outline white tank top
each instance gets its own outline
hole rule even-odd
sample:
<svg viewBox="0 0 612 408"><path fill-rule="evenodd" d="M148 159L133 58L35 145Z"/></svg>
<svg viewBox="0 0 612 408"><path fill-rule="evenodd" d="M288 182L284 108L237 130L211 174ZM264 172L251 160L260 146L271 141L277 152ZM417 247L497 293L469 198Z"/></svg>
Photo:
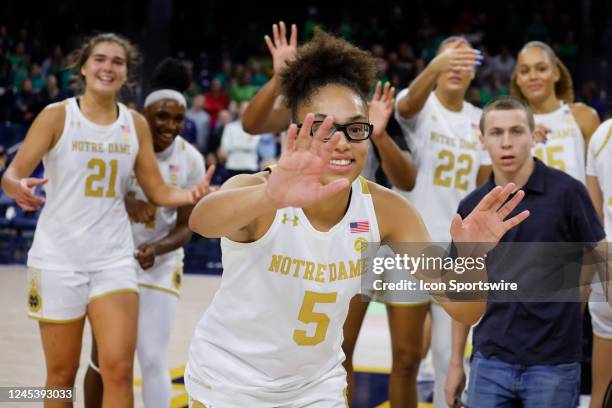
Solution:
<svg viewBox="0 0 612 408"><path fill-rule="evenodd" d="M601 124L592 136L589 142L587 157L587 161L586 174L590 176L596 176L603 196L603 207L605 232L609 241L612 239L612 118Z"/></svg>
<svg viewBox="0 0 612 408"><path fill-rule="evenodd" d="M183 189L191 189L204 177L205 169L203 157L194 147L180 136L177 136L171 145L163 151L156 154L157 161L162 177L166 184ZM141 244L154 242L166 237L175 226L177 218L177 208L156 207L152 204L148 204L154 208L155 212L154 220L146 224L136 223L131 224L135 247L139 247ZM139 200L149 201L133 173L128 188L128 195ZM179 248L174 251L161 255L156 256L155 264L161 264L169 258L182 259L183 248ZM155 277L146 271L139 275L139 282L152 285L156 283Z"/></svg>
<svg viewBox="0 0 612 408"><path fill-rule="evenodd" d="M64 101L66 114L63 132L58 142L43 158L46 176L49 180L45 186L46 202L40 216L35 233L33 244L28 256L28 266L41 269L95 270L133 263L133 241L124 204L124 197L138 151L138 140L131 113L124 105L119 104L119 117L113 124L102 126L89 121L81 112L74 97Z"/></svg>
<svg viewBox="0 0 612 408"><path fill-rule="evenodd" d="M477 176L480 166L491 164L488 153L482 148L479 139L479 122L482 110L465 101L461 112L450 111L441 104L433 91L429 96L422 110L412 118L406 119L402 117L396 107L396 117L402 129L418 170L415 187L411 192L400 192L414 205L421 215L434 242L450 242L450 223L453 215L457 210L460 201L476 187ZM407 88L398 94L396 104L409 92Z"/></svg>
<svg viewBox="0 0 612 408"><path fill-rule="evenodd" d="M533 148L533 153L548 166L562 170L580 181L586 184L585 169L585 145L583 136L579 127L568 105L562 104L560 108L550 113L534 115L535 123L544 125L552 131L547 136L547 142L538 144Z"/></svg>
<svg viewBox="0 0 612 408"><path fill-rule="evenodd" d="M224 271L221 286L197 327L191 343L185 381L188 392L192 398L208 402L214 406L232 406L232 394L241 393L276 406L290 403L302 392L306 384L339 367L344 359L342 350L343 326L351 297L360 292L361 274L366 270L361 258L362 242L380 242L377 220L367 182L362 176L353 181L349 207L343 219L327 232L316 231L300 208L279 209L270 228L257 242L239 243L223 238L221 242Z"/></svg>

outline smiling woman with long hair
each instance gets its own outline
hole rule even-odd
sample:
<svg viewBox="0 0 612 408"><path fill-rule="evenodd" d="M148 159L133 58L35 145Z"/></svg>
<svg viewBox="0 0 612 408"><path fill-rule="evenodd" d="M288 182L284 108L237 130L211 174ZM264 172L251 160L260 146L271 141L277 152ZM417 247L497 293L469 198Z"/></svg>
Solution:
<svg viewBox="0 0 612 408"><path fill-rule="evenodd" d="M30 128L23 144L2 179L2 187L26 211L33 211L45 202L36 230L33 244L28 256L29 316L39 321L47 374L46 387L72 387L78 369L84 321L88 317L98 342L101 375L105 385L103 403L105 407L127 407L133 405L132 384L133 362L138 311L138 290L133 241L124 201L130 176L133 171L152 204L175 208L194 203L210 190L205 178L190 190L182 190L165 184L160 174L154 155L149 128L143 116L118 103L118 93L134 72L138 60L135 48L129 41L113 33L96 35L84 43L80 51L76 68L84 87L84 94L48 106L40 113ZM45 166L45 180L28 177L42 159ZM34 189L45 184L46 200L35 194Z"/></svg>
<svg viewBox="0 0 612 408"><path fill-rule="evenodd" d="M547 165L566 172L586 184L585 166L586 147L592 134L601 123L595 110L582 103L574 103L573 83L570 72L547 44L537 41L533 41L524 45L518 55L516 65L511 78L511 94L526 102L533 111L536 124L536 145L534 153Z"/></svg>

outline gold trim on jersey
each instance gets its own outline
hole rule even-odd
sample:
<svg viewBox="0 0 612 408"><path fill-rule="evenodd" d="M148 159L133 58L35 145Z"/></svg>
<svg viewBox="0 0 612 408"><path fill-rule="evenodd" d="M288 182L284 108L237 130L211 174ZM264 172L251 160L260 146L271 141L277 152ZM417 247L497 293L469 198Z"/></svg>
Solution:
<svg viewBox="0 0 612 408"><path fill-rule="evenodd" d="M348 399L348 387L345 387L343 390L343 395L345 403L345 407L348 408L350 407Z"/></svg>
<svg viewBox="0 0 612 408"><path fill-rule="evenodd" d="M192 403L190 408L206 408L206 406L202 403L196 400L192 400Z"/></svg>
<svg viewBox="0 0 612 408"><path fill-rule="evenodd" d="M117 289L106 292L90 297L89 300L91 302L93 301L109 295L114 294L125 292L132 292L138 295L139 293L137 289L129 288L120 288L122 289Z"/></svg>
<svg viewBox="0 0 612 408"><path fill-rule="evenodd" d="M367 180L362 176L359 176L359 180L363 194L369 195L371 194L369 188Z"/></svg>
<svg viewBox="0 0 612 408"><path fill-rule="evenodd" d="M83 315L76 318L66 319L67 320L55 319L49 319L37 316L35 316L28 314L28 316L30 319L45 323L49 323L62 324L75 322L79 320L84 319L87 315Z"/></svg>
<svg viewBox="0 0 612 408"><path fill-rule="evenodd" d="M148 284L140 283L137 286L149 289L156 290L171 294L177 297L177 298L181 298L178 292L170 289L157 286Z"/></svg>
<svg viewBox="0 0 612 408"><path fill-rule="evenodd" d="M595 154L595 158L597 158L601 153L604 149L609 141L612 137L612 126L610 126L610 128L602 145L596 152Z"/></svg>

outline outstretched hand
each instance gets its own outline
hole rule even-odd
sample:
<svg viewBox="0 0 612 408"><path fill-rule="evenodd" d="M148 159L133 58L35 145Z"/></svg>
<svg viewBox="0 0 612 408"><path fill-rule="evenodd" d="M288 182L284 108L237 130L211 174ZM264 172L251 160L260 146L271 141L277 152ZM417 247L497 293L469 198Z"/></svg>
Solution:
<svg viewBox="0 0 612 408"><path fill-rule="evenodd" d="M332 195L349 186L349 181L344 178L337 179L326 185L322 184L321 178L330 160L334 150L344 135L337 131L327 143L325 139L332 127L334 119L330 116L326 117L322 124L314 136L310 136L311 127L314 121L314 114L308 114L298 132L297 125L293 124L288 128L286 147L281 156L276 167L268 179L267 187L267 194L275 204L277 208L292 207L298 208L307 206Z"/></svg>
<svg viewBox="0 0 612 408"><path fill-rule="evenodd" d="M452 219L450 232L453 242L458 243L478 243L487 244L478 250L485 253L492 249L499 241L507 231L523 222L529 215L529 211L525 210L512 218L505 220L522 200L525 194L521 189L510 200L506 201L517 186L513 183L509 183L505 187L497 186L485 196L465 219L461 219L459 215L455 214Z"/></svg>
<svg viewBox="0 0 612 408"><path fill-rule="evenodd" d="M24 178L20 180L19 187L15 196L16 203L25 211L34 211L45 202L44 197L38 196L34 193L37 186L41 186L47 183L49 179L29 178Z"/></svg>
<svg viewBox="0 0 612 408"><path fill-rule="evenodd" d="M287 62L291 61L295 56L297 48L297 28L295 24L292 24L291 29L291 34L288 42L287 39L287 30L284 22L281 21L279 24L273 24L273 40L267 34L264 38L273 60L273 67L274 75L278 75Z"/></svg>
<svg viewBox="0 0 612 408"><path fill-rule="evenodd" d="M210 184L215 171L216 167L215 165L210 165L203 179L195 186L190 190L191 197L192 199L192 203L195 204L203 197L213 191L213 189Z"/></svg>
<svg viewBox="0 0 612 408"><path fill-rule="evenodd" d="M383 135L384 135L387 124L394 108L394 100L395 88L391 86L389 82L385 82L384 88L379 80L376 85L374 94L369 104L369 120L374 126L372 138L375 141Z"/></svg>

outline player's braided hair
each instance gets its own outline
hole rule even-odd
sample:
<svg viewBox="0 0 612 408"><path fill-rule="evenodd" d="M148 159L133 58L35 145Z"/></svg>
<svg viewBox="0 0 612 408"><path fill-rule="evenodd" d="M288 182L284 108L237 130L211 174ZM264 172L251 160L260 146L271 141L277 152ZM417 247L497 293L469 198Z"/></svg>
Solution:
<svg viewBox="0 0 612 408"><path fill-rule="evenodd" d="M531 41L526 44L519 53L528 48L537 47L543 50L547 55L551 64L556 66L560 74L559 80L555 84L555 94L557 98L569 104L574 102L573 80L569 71L565 65L556 55L552 48L548 45L539 41ZM511 95L517 97L522 100L526 101L525 97L522 93L517 83L518 67L518 63L513 70L511 81Z"/></svg>
<svg viewBox="0 0 612 408"><path fill-rule="evenodd" d="M376 76L376 66L374 57L368 52L353 45L342 39L317 29L312 40L298 49L295 59L287 64L281 72L281 92L295 119L298 106L308 100L321 88L330 84L340 84L356 92L366 104Z"/></svg>

